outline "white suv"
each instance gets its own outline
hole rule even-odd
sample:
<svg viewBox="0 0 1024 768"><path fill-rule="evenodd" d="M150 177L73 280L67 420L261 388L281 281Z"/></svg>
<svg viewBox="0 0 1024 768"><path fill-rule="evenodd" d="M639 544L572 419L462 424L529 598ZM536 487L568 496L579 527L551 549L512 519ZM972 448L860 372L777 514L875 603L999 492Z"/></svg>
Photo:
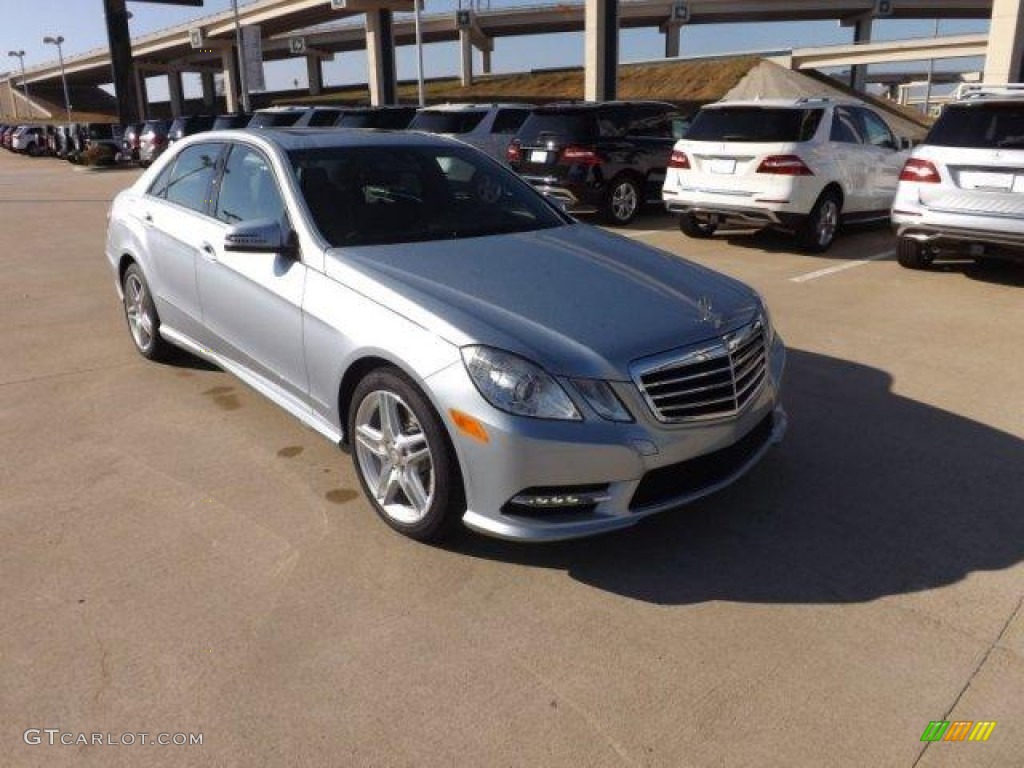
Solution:
<svg viewBox="0 0 1024 768"><path fill-rule="evenodd" d="M815 253L829 249L843 221L881 221L888 217L906 152L882 117L859 102L838 102L826 99L800 99L721 102L702 107L683 139L676 143L662 191L667 210L678 213L681 231L692 237L709 237L724 224L776 228L793 232L802 248Z"/></svg>
<svg viewBox="0 0 1024 768"><path fill-rule="evenodd" d="M898 262L907 268L925 268L941 253L979 258L987 256L1024 259L1024 85L980 86L962 86L955 101L946 107L924 143L915 150L904 168L891 215L898 237Z"/></svg>

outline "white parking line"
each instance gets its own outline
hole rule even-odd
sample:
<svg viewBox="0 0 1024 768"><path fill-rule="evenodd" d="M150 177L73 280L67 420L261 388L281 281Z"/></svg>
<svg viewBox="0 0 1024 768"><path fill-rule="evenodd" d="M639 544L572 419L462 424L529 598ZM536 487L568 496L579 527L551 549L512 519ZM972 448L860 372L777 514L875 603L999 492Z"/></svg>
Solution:
<svg viewBox="0 0 1024 768"><path fill-rule="evenodd" d="M843 264L815 271L791 278L791 282L802 283L817 279L862 266L873 262L887 259L895 256L895 250L890 250L859 260L847 262Z"/></svg>
<svg viewBox="0 0 1024 768"><path fill-rule="evenodd" d="M661 233L666 230L623 230L622 234L633 237L643 237Z"/></svg>

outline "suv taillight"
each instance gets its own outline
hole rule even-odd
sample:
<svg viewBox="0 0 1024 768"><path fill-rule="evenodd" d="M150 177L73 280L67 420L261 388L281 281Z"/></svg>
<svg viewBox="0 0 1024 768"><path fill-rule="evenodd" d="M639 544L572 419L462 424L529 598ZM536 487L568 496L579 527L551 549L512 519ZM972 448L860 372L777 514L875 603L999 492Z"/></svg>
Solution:
<svg viewBox="0 0 1024 768"><path fill-rule="evenodd" d="M762 174L793 176L814 176L813 172L798 155L777 155L766 157L757 169L757 173Z"/></svg>
<svg viewBox="0 0 1024 768"><path fill-rule="evenodd" d="M935 165L931 162L926 160L911 158L906 163L900 175L900 180L905 181L919 183L941 183L941 177Z"/></svg>
<svg viewBox="0 0 1024 768"><path fill-rule="evenodd" d="M678 151L673 151L670 157L668 164L668 168L683 169L687 170L691 169L691 164L689 158L684 152Z"/></svg>
<svg viewBox="0 0 1024 768"><path fill-rule="evenodd" d="M507 162L511 164L521 162L521 146L519 140L514 140L507 146L506 155Z"/></svg>
<svg viewBox="0 0 1024 768"><path fill-rule="evenodd" d="M577 164L588 165L600 165L602 161L597 152L592 149L579 146L571 145L566 147L562 150L561 157L563 161Z"/></svg>

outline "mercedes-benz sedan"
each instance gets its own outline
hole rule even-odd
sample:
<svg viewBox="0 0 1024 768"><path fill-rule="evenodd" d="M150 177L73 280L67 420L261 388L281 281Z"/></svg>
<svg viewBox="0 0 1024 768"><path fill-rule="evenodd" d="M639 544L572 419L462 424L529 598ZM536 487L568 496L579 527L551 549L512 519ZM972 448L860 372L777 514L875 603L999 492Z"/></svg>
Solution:
<svg viewBox="0 0 1024 768"><path fill-rule="evenodd" d="M741 283L640 243L577 222L500 164L460 142L422 134L288 129L205 133L177 144L113 203L106 249L134 343L142 356L158 360L179 346L231 372L352 454L357 476L376 511L392 528L420 540L437 539L461 523L477 531L509 539L557 540L622 528L726 486L750 469L786 430L780 395L785 353L760 297Z"/></svg>

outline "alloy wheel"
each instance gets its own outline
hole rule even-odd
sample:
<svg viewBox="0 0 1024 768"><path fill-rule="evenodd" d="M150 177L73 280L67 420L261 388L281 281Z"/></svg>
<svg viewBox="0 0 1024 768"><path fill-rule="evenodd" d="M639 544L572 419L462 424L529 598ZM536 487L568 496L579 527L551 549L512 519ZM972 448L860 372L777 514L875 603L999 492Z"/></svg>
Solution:
<svg viewBox="0 0 1024 768"><path fill-rule="evenodd" d="M613 214L618 221L628 221L635 214L638 204L638 197L637 192L633 184L628 181L621 181L614 189L612 193L611 204Z"/></svg>
<svg viewBox="0 0 1024 768"><path fill-rule="evenodd" d="M832 199L826 199L822 204L818 217L817 226L817 230L818 244L823 247L828 246L835 237L838 228L839 220L839 205Z"/></svg>
<svg viewBox="0 0 1024 768"><path fill-rule="evenodd" d="M125 281L124 292L124 301L126 314L132 336L138 348L143 351L148 350L152 344L154 332L154 321L149 309L145 285L137 274L129 274Z"/></svg>
<svg viewBox="0 0 1024 768"><path fill-rule="evenodd" d="M386 515L400 524L410 525L420 522L428 513L435 494L435 474L433 458L427 437L409 405L395 393L387 390L376 390L368 394L359 405L354 422L354 439L359 468L366 486Z"/></svg>

